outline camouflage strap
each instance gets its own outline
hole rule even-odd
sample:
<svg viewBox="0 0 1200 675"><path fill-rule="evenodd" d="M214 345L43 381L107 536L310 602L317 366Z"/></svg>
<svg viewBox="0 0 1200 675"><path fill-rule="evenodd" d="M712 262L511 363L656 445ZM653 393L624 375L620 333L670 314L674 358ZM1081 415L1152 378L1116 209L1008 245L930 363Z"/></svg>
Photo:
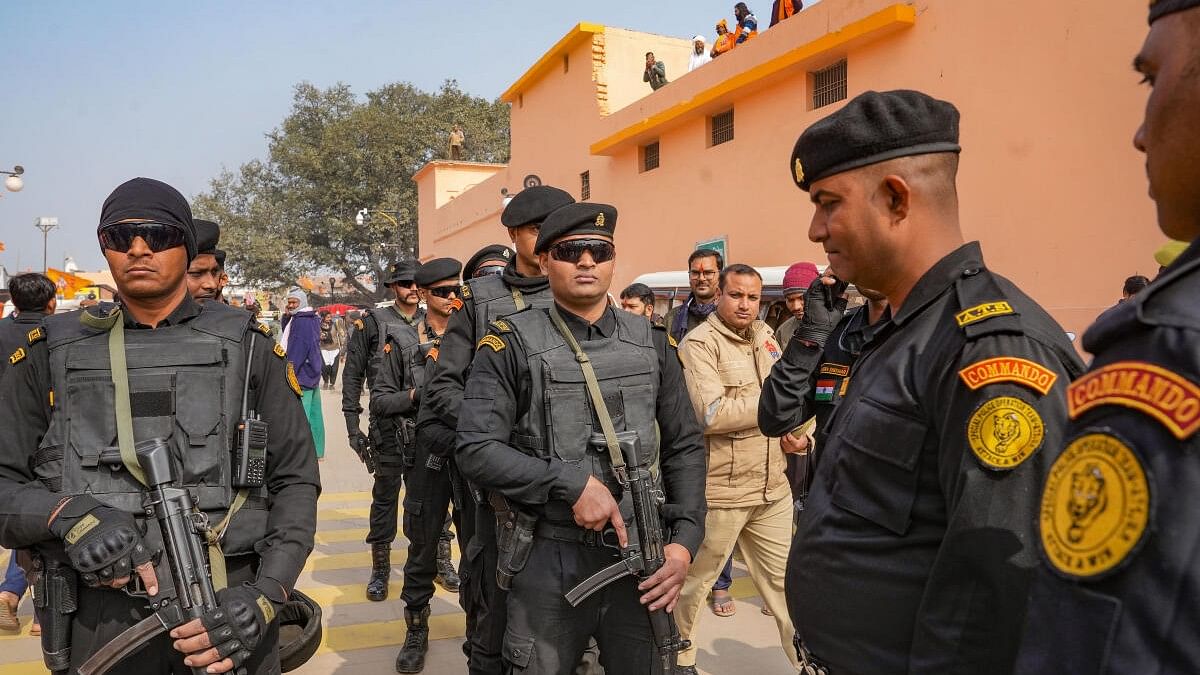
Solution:
<svg viewBox="0 0 1200 675"><path fill-rule="evenodd" d="M118 445L123 464L132 476L143 486L147 485L146 478L136 457L124 336L123 313L119 307L113 309L107 316L99 317L85 311L81 313L80 321L88 327L109 332L108 343L111 377L114 388L114 403Z"/></svg>
<svg viewBox="0 0 1200 675"><path fill-rule="evenodd" d="M629 486L625 460L617 439L615 429L592 365L589 358L579 345L564 322L555 305L551 305L549 312L555 327L572 350L582 369L589 395L594 407L603 432L613 468L614 475L623 487Z"/></svg>

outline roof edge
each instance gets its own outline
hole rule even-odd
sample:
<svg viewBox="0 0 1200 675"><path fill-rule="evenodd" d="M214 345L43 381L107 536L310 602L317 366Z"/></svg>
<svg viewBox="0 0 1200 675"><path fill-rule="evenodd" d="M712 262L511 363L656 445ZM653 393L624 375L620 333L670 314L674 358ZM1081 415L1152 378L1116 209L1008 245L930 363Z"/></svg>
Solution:
<svg viewBox="0 0 1200 675"><path fill-rule="evenodd" d="M536 81L548 72L557 58L570 49L583 37L605 32L606 27L601 24L586 22L580 22L569 31L534 63L530 68L507 89L500 96L501 100L508 103L512 103L522 91L526 90Z"/></svg>

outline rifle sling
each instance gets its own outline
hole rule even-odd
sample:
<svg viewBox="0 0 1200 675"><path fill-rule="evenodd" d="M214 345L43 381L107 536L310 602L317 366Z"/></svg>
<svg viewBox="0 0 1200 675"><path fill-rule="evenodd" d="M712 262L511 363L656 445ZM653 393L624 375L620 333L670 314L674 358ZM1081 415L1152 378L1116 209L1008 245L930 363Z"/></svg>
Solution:
<svg viewBox="0 0 1200 675"><path fill-rule="evenodd" d="M572 350L581 367L589 395L603 432L613 468L613 472L622 487L628 487L628 479L626 469L626 463L617 440L615 428L605 402L590 359L580 347L559 313L556 305L551 305L549 313L555 327Z"/></svg>

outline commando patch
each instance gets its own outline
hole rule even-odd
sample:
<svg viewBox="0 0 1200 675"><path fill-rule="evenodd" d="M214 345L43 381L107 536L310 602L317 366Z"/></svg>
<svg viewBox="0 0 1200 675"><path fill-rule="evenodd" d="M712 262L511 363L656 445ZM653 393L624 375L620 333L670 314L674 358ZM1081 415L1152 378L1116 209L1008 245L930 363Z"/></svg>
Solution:
<svg viewBox="0 0 1200 675"><path fill-rule="evenodd" d="M832 375L838 377L844 377L849 375L850 371L850 366L844 364L830 363L823 363L820 367L819 374L824 375Z"/></svg>
<svg viewBox="0 0 1200 675"><path fill-rule="evenodd" d="M1105 575L1121 565L1144 539L1150 517L1151 495L1145 470L1135 452L1121 440L1108 433L1089 432L1071 441L1052 466L1045 484L1039 512L1039 531L1043 550L1050 565L1059 572L1071 578L1090 579Z"/></svg>
<svg viewBox="0 0 1200 675"><path fill-rule="evenodd" d="M273 353L278 357L282 359L286 357L286 352L280 344L276 343L273 348Z"/></svg>
<svg viewBox="0 0 1200 675"><path fill-rule="evenodd" d="M493 334L487 334L477 343L477 350L481 349L485 346L490 347L495 352L499 352L506 348L504 341L499 337Z"/></svg>
<svg viewBox="0 0 1200 675"><path fill-rule="evenodd" d="M293 366L291 362L287 362L286 367L286 378L289 386L298 397L302 397L303 393L295 373Z"/></svg>
<svg viewBox="0 0 1200 675"><path fill-rule="evenodd" d="M1164 425L1177 439L1184 440L1200 429L1200 387L1178 374L1148 363L1136 361L1120 361L1089 372L1068 387L1068 410L1070 418L1075 419L1090 409L1103 405L1117 405L1141 411Z"/></svg>
<svg viewBox="0 0 1200 675"><path fill-rule="evenodd" d="M967 439L972 450L981 463L988 468L998 470L1009 470L1015 468L1040 448L1044 438L1044 425L1040 416L1032 406L1016 397L1001 396L987 400L973 413L968 422Z"/></svg>
<svg viewBox="0 0 1200 675"><path fill-rule="evenodd" d="M984 303L964 310L956 314L955 318L959 327L963 327L996 316L1012 314L1015 312L1007 301L996 301L994 302Z"/></svg>
<svg viewBox="0 0 1200 675"><path fill-rule="evenodd" d="M27 336L29 345L32 345L46 338L45 330L40 326L28 332Z"/></svg>
<svg viewBox="0 0 1200 675"><path fill-rule="evenodd" d="M8 358L10 365L14 365L18 363L24 359L27 355L26 350L22 347L18 347Z"/></svg>
<svg viewBox="0 0 1200 675"><path fill-rule="evenodd" d="M976 362L959 371L959 376L969 389L976 390L986 385L1002 382L1010 382L1027 386L1043 395L1047 394L1057 379L1057 374L1035 362L1015 357L996 357Z"/></svg>

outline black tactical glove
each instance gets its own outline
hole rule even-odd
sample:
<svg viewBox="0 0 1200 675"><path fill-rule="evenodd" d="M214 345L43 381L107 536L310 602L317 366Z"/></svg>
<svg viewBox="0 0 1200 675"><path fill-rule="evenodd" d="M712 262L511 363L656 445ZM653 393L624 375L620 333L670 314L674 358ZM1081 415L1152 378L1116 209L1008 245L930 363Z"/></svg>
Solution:
<svg viewBox="0 0 1200 675"><path fill-rule="evenodd" d="M823 348L827 339L843 316L847 303L844 293L848 285L845 281L838 280L832 285L823 284L821 277L811 283L804 296L804 314L793 336L807 342L814 343Z"/></svg>
<svg viewBox="0 0 1200 675"><path fill-rule="evenodd" d="M155 554L144 544L141 533L133 516L123 511L107 506L89 495L78 495L69 498L58 510L49 525L50 531L65 542L65 550L73 567L79 572L84 583L94 587L113 580L131 576L133 568L152 560Z"/></svg>
<svg viewBox="0 0 1200 675"><path fill-rule="evenodd" d="M201 619L210 643L220 657L231 659L235 669L240 668L252 655L265 637L269 626L286 601L282 587L272 580L266 579L260 584L247 584L217 591L217 607L205 614Z"/></svg>

